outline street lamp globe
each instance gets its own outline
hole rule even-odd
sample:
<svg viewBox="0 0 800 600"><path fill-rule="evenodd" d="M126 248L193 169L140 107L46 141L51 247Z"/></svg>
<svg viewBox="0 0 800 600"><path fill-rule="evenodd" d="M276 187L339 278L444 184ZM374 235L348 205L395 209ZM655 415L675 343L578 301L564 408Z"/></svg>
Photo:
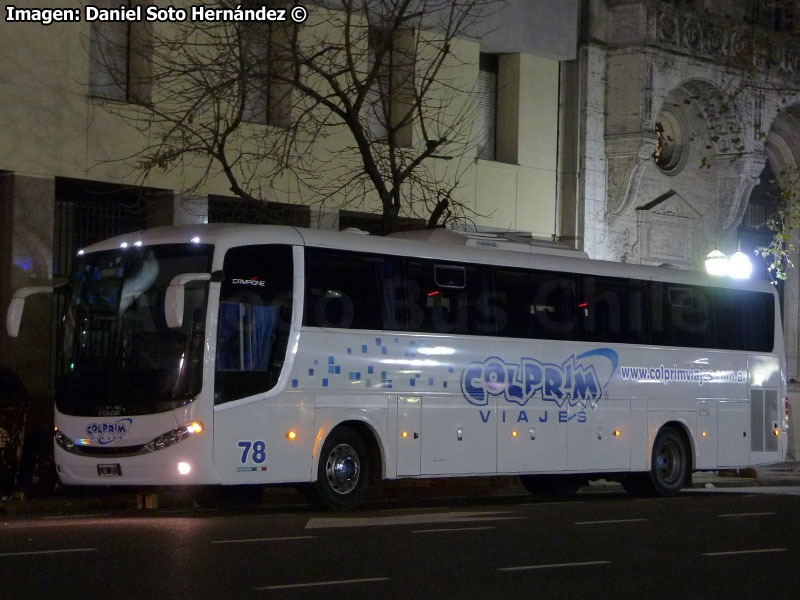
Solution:
<svg viewBox="0 0 800 600"><path fill-rule="evenodd" d="M715 248L707 256L705 262L706 271L711 275L718 276L723 276L729 273L729 262L725 254Z"/></svg>
<svg viewBox="0 0 800 600"><path fill-rule="evenodd" d="M733 254L729 260L729 273L730 277L738 279L745 279L749 278L752 272L753 266L748 256L739 249L737 252Z"/></svg>

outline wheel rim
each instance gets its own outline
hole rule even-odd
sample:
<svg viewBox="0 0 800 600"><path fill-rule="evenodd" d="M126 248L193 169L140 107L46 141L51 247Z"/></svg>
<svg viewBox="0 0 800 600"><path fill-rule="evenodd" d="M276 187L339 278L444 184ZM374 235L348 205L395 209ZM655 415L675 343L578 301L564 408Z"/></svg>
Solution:
<svg viewBox="0 0 800 600"><path fill-rule="evenodd" d="M659 448L656 458L656 470L661 481L667 484L673 484L677 482L681 475L682 465L682 458L679 444L672 440L666 440Z"/></svg>
<svg viewBox="0 0 800 600"><path fill-rule="evenodd" d="M339 494L347 494L353 491L356 487L359 481L361 469L360 459L358 454L349 444L338 444L329 454L326 463L326 476L332 490Z"/></svg>

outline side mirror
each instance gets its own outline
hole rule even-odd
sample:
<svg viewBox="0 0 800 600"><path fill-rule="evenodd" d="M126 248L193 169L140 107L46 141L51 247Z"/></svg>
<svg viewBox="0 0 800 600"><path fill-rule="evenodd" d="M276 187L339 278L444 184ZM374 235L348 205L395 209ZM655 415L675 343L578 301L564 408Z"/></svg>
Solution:
<svg viewBox="0 0 800 600"><path fill-rule="evenodd" d="M35 286L22 288L16 291L13 295L8 308L6 318L6 329L9 337L18 337L23 312L24 312L25 299L29 296L42 293L52 294L55 288L51 286Z"/></svg>
<svg viewBox="0 0 800 600"><path fill-rule="evenodd" d="M180 329L182 326L185 300L185 285L194 281L211 281L211 273L186 273L173 277L166 291L164 309L166 322L169 328L174 329Z"/></svg>

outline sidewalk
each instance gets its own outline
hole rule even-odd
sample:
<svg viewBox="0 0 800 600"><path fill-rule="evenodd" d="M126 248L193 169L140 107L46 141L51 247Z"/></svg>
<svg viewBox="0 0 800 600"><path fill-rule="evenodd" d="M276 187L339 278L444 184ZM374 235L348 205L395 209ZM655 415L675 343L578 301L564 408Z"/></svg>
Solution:
<svg viewBox="0 0 800 600"><path fill-rule="evenodd" d="M793 486L800 485L800 461L792 461L742 470L720 471L712 473L694 473L693 478L693 487L709 487L705 484L709 483L716 487L779 486Z"/></svg>
<svg viewBox="0 0 800 600"><path fill-rule="evenodd" d="M134 489L77 487L73 488L61 488L51 495L28 498L18 494L0 500L0 520L6 516L59 516L155 509L179 510L197 508L188 490L183 488ZM400 480L382 482L369 494L373 500L384 501L431 500L439 498L516 496L527 493L515 477L497 477ZM708 489L715 488L775 486L800 486L800 461L765 466L754 469L694 473L691 487ZM308 506L309 502L305 495L290 486L267 486L258 500L250 505L267 507ZM623 492L620 484L600 479L590 484L584 491Z"/></svg>

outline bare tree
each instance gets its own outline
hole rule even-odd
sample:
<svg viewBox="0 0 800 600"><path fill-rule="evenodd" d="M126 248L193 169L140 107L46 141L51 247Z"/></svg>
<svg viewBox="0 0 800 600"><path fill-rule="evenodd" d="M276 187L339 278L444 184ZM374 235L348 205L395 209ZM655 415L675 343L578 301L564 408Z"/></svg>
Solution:
<svg viewBox="0 0 800 600"><path fill-rule="evenodd" d="M304 23L228 19L159 24L147 31L148 43L131 44L132 59L148 66L128 86L137 107L108 105L142 132L149 142L133 156L143 177L156 169L181 169L194 189L221 173L236 196L250 200L274 200L277 192L324 210L380 204L385 231L397 230L401 216L422 218L432 228L452 220L471 218L467 205L457 199L460 179L474 160L467 150L473 149L477 52L468 53L464 40L478 32L482 20L501 5L497 0L329 0L310 7ZM265 2L205 2L206 10L241 10L238 15L253 15Z"/></svg>

